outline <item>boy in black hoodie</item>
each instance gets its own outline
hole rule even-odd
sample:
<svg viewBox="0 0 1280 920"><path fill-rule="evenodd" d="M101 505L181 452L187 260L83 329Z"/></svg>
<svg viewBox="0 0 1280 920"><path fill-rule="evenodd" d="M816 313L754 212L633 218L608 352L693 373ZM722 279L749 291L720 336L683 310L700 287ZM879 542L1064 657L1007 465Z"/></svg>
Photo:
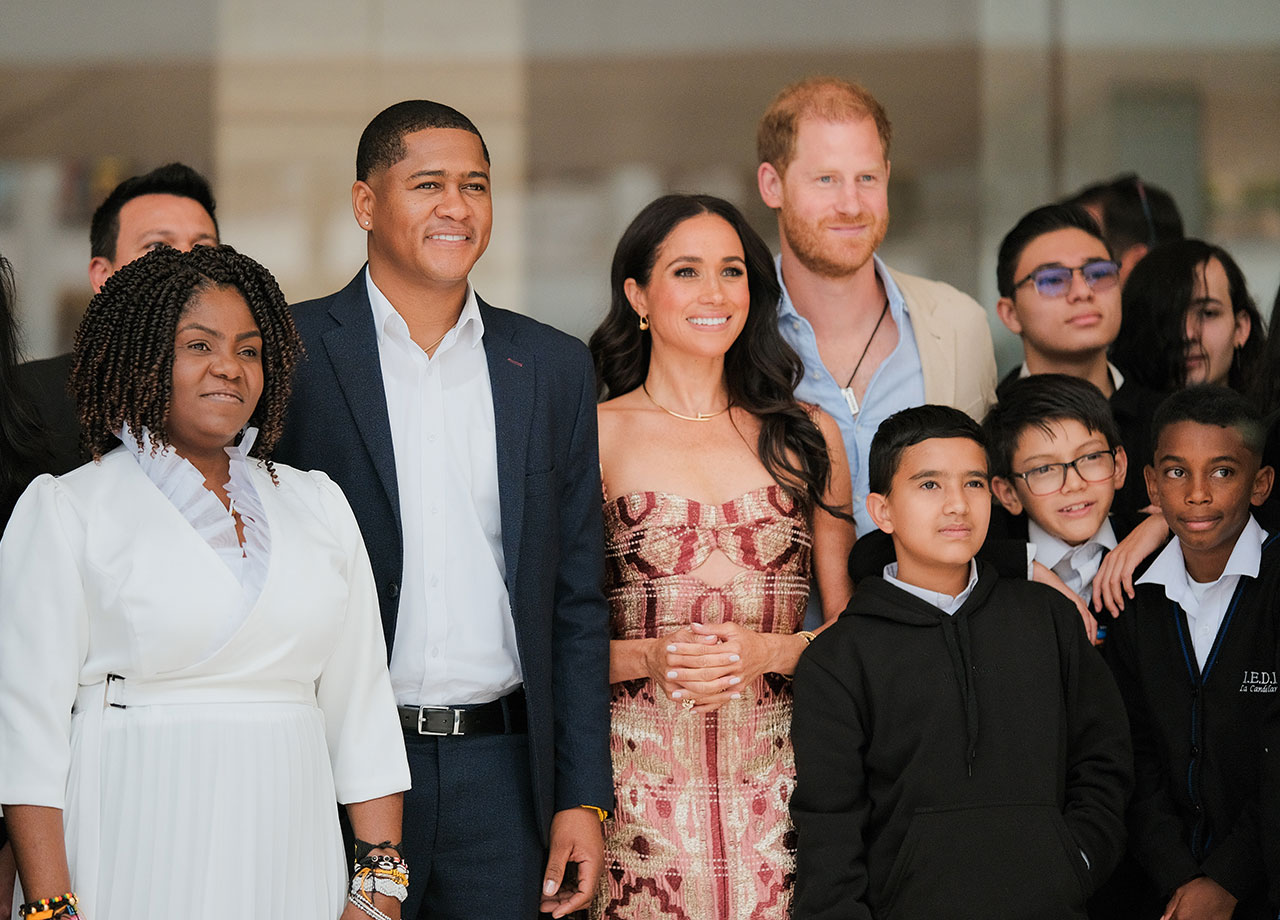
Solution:
<svg viewBox="0 0 1280 920"><path fill-rule="evenodd" d="M799 838L794 918L1083 918L1085 899L1110 872L1124 848L1123 808L1133 774L1127 722L1114 682L1088 641L1076 610L1059 592L1040 584L1001 579L973 558L985 535L991 506L987 460L979 426L958 410L926 405L897 413L881 425L871 447L869 513L894 541L897 562L862 582L841 618L813 641L796 668L793 730L798 780L790 805Z"/></svg>
<svg viewBox="0 0 1280 920"><path fill-rule="evenodd" d="M1259 527L1249 509L1267 499L1274 473L1260 462L1265 432L1260 414L1241 396L1223 387L1198 386L1175 393L1159 406L1153 421L1154 465L1144 468L1148 490L1176 537L1151 562L1135 584L1135 596L1113 627L1105 650L1128 708L1133 731L1136 785L1128 816L1130 851L1148 875L1157 899L1143 917L1183 920L1276 918L1277 908L1267 897L1258 812L1267 718L1276 704L1280 641L1276 612L1280 586L1280 540Z"/></svg>

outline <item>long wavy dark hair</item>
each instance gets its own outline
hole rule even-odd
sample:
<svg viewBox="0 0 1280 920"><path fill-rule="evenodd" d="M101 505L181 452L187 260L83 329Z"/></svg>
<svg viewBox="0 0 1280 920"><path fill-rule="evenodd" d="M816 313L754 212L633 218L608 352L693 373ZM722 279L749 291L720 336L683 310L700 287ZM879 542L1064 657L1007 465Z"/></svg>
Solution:
<svg viewBox="0 0 1280 920"><path fill-rule="evenodd" d="M1186 314L1193 300L1196 283L1204 275L1209 259L1215 259L1224 267L1233 314L1247 313L1251 322L1250 335L1234 356L1227 383L1236 392L1251 393L1262 365L1265 335L1262 319L1247 289L1244 275L1230 255L1222 248L1195 238L1166 242L1154 248L1136 264L1125 283L1122 296L1122 326L1111 351L1112 359L1125 375L1151 389L1167 393L1186 387Z"/></svg>
<svg viewBox="0 0 1280 920"><path fill-rule="evenodd" d="M78 408L85 448L96 460L120 442L115 435L125 421L136 434L145 426L158 444L169 444L166 423L172 396L172 374L177 323L188 303L201 291L213 287L234 287L243 297L262 335L263 391L250 420L260 433L249 454L267 460L283 431L293 369L302 349L285 299L273 276L261 265L228 246L198 247L185 253L166 247L149 253L112 274L91 302L77 332L70 383Z"/></svg>
<svg viewBox="0 0 1280 920"><path fill-rule="evenodd" d="M773 479L809 513L816 507L845 518L847 514L827 504L823 497L829 482L831 465L822 431L792 395L805 370L799 357L782 338L777 327L777 307L781 292L769 248L732 203L709 195L672 194L658 198L643 209L624 232L616 248L611 267L611 301L608 314L589 339L602 399L612 398L639 388L648 376L651 348L651 335L639 329L638 318L624 291L627 278L645 288L650 282L658 250L678 224L706 213L722 218L736 231L743 248L750 298L745 327L725 354L724 377L730 405L749 412L761 422L756 454Z"/></svg>
<svg viewBox="0 0 1280 920"><path fill-rule="evenodd" d="M18 328L14 313L15 289L10 263L0 256L0 531L7 521L20 494L48 458L48 444L35 413L17 381L16 370L20 358Z"/></svg>

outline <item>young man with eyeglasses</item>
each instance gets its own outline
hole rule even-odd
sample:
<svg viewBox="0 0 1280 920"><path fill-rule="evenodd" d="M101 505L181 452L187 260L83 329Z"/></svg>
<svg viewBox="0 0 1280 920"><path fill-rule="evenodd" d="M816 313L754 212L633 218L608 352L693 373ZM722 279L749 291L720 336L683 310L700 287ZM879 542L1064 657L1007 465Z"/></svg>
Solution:
<svg viewBox="0 0 1280 920"><path fill-rule="evenodd" d="M1160 396L1126 380L1107 359L1107 350L1118 335L1121 319L1121 291L1118 268L1095 220L1080 207L1054 204L1037 208L1023 217L1002 241L997 260L998 316L1024 343L1024 363L1005 378L996 394L999 399L1005 385L1015 379L1041 373L1058 373L1087 380L1107 396L1123 442L1134 455L1147 456L1150 444L1147 426ZM1127 515L1136 515L1149 504L1141 482L1129 481L1117 492L1116 509Z"/></svg>

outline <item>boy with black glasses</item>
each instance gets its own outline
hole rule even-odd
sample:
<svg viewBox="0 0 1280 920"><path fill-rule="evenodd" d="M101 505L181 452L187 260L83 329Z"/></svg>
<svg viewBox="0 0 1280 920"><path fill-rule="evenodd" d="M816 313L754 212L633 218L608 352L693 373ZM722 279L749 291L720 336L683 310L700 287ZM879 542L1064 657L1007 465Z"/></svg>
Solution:
<svg viewBox="0 0 1280 920"><path fill-rule="evenodd" d="M1109 404L1095 386L1081 379L1058 374L1043 374L1011 381L983 423L991 461L993 494L1016 522L1009 534L1028 540L1028 558L1053 572L1087 606L1091 601L1093 580L1103 557L1128 533L1134 522L1124 518L1113 519L1111 511L1115 495L1126 479L1127 459ZM1099 637L1105 637L1107 617L1097 619ZM1092 635L1094 625L1085 620Z"/></svg>
<svg viewBox="0 0 1280 920"><path fill-rule="evenodd" d="M1080 207L1054 204L1038 208L1025 215L1002 240L997 260L998 314L1003 323L1023 340L1024 363L1003 380L996 396L1001 399L1003 387L1013 379L1041 373L1057 373L1088 380L1108 398L1124 444L1137 456L1149 455L1148 422L1160 397L1134 384L1126 384L1122 373L1107 361L1107 350L1118 335L1121 319L1121 293L1119 269L1094 219ZM1149 503L1140 484L1131 482L1117 493L1116 510L1134 516Z"/></svg>

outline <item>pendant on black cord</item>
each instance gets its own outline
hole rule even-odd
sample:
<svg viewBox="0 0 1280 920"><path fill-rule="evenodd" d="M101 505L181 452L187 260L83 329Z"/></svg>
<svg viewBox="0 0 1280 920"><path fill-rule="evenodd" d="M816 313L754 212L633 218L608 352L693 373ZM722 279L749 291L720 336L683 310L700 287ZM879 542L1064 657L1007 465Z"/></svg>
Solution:
<svg viewBox="0 0 1280 920"><path fill-rule="evenodd" d="M857 416L860 410L859 404L852 387L842 387L841 391L852 415Z"/></svg>

